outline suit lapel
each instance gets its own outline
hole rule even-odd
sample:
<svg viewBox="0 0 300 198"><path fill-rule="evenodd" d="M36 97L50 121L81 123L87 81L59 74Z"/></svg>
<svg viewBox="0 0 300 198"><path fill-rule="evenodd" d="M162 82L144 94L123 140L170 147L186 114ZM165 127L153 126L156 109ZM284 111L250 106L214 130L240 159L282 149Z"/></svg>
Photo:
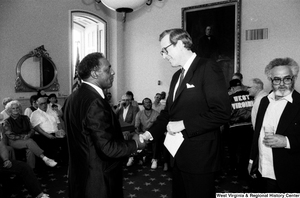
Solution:
<svg viewBox="0 0 300 198"><path fill-rule="evenodd" d="M200 58L196 57L193 61L185 76L184 77L184 78L180 86L181 87L178 87L175 99L174 100L174 101L180 96L182 92L186 87L186 84L188 81L189 83L192 78L194 74L194 72L199 64L199 62L198 64ZM178 79L180 75L180 70L177 72L179 73L177 79L177 81L174 83L176 84L178 80ZM175 87L175 85L173 86Z"/></svg>
<svg viewBox="0 0 300 198"><path fill-rule="evenodd" d="M267 108L269 104L269 99L267 97L263 97L265 98L262 98L259 108L257 115L255 127L255 131L259 132L258 133L258 135L261 129L265 113Z"/></svg>
<svg viewBox="0 0 300 198"><path fill-rule="evenodd" d="M283 112L279 121L276 133L278 132L278 134L283 134L290 125L293 120L290 118L294 118L299 111L300 105L300 94L296 91L294 91L292 95L293 99L293 103L288 102Z"/></svg>

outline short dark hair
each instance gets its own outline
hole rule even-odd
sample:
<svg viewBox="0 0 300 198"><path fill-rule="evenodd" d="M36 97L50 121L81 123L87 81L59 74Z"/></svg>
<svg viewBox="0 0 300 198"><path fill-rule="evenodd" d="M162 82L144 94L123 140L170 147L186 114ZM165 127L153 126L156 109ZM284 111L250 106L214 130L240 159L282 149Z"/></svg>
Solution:
<svg viewBox="0 0 300 198"><path fill-rule="evenodd" d="M152 104L152 100L149 98L144 98L142 101L142 105L144 105L144 101L147 100L149 100Z"/></svg>
<svg viewBox="0 0 300 198"><path fill-rule="evenodd" d="M99 67L101 63L100 63L99 59L104 58L105 58L103 54L98 52L94 52L94 53L89 54L83 58L78 66L78 73L79 77L83 80L85 80L90 77L91 73L91 71L95 70L95 68Z"/></svg>
<svg viewBox="0 0 300 198"><path fill-rule="evenodd" d="M170 35L170 42L171 44L176 45L179 39L180 40L183 42L183 43L186 49L191 50L193 45L192 39L188 32L182 29L178 28L176 28L172 29L166 30L161 33L159 37L159 41L161 41L166 35Z"/></svg>
<svg viewBox="0 0 300 198"><path fill-rule="evenodd" d="M232 79L234 80L230 80L229 85L230 83L230 88L234 87L241 86L241 81L238 79Z"/></svg>
<svg viewBox="0 0 300 198"><path fill-rule="evenodd" d="M133 92L129 91L128 90L125 94L128 96L131 96L132 100L134 100L134 96Z"/></svg>
<svg viewBox="0 0 300 198"><path fill-rule="evenodd" d="M233 76L237 76L241 81L243 79L243 75L241 73L237 72L233 74Z"/></svg>
<svg viewBox="0 0 300 198"><path fill-rule="evenodd" d="M30 98L30 103L32 106L33 102L37 101L38 97L37 95L32 95Z"/></svg>
<svg viewBox="0 0 300 198"><path fill-rule="evenodd" d="M56 99L55 103L59 102L57 101L57 97L55 93L53 93L48 96L48 100L50 100L51 97L52 99L52 97Z"/></svg>

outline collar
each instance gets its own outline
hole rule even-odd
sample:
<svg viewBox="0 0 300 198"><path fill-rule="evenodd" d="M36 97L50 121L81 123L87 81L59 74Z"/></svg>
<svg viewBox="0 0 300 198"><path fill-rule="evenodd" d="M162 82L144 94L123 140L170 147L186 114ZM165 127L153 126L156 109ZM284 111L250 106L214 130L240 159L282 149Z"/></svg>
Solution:
<svg viewBox="0 0 300 198"><path fill-rule="evenodd" d="M86 81L83 81L81 82L89 85L95 89L101 96L104 100L105 97L103 91L101 88L91 83Z"/></svg>
<svg viewBox="0 0 300 198"><path fill-rule="evenodd" d="M193 53L191 56L184 65L183 68L185 70L184 73L184 77L190 67L192 63L196 57L196 53Z"/></svg>
<svg viewBox="0 0 300 198"><path fill-rule="evenodd" d="M285 100L291 103L293 103L293 99L292 96L293 90L290 94L284 97L283 97L280 99L278 100ZM275 101L275 96L274 92L271 92L268 96L269 101L272 102L270 101Z"/></svg>

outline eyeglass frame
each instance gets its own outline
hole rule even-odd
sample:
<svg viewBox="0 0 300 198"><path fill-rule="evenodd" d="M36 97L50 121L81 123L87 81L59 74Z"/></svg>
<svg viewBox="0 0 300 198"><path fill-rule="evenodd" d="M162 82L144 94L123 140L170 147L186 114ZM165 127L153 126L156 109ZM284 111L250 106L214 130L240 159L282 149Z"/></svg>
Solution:
<svg viewBox="0 0 300 198"><path fill-rule="evenodd" d="M160 53L163 57L163 53L164 54L168 55L167 47L168 48L172 45L174 45L172 43L167 46L163 48L162 49Z"/></svg>
<svg viewBox="0 0 300 198"><path fill-rule="evenodd" d="M275 78L270 78L273 85L280 85L282 81L284 83L282 84L288 85L292 83L294 79L294 76L285 76L284 78L274 77ZM275 80L280 80L279 83L274 83ZM287 83L286 81L285 83L286 80L291 81ZM278 79L275 79L276 78Z"/></svg>

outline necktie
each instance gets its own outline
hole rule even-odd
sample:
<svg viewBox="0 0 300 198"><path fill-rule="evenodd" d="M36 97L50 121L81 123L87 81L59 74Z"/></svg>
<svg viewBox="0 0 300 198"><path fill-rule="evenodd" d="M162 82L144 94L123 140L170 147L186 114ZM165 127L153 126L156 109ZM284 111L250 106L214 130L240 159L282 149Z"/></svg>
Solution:
<svg viewBox="0 0 300 198"><path fill-rule="evenodd" d="M183 67L181 70L181 74L180 74L178 86L176 91L175 98L177 97L178 91L183 80L184 76L185 69L184 71Z"/></svg>
<svg viewBox="0 0 300 198"><path fill-rule="evenodd" d="M184 73L185 71L182 67L180 76L179 81L179 82L177 90L178 90L178 89L180 86L183 80L184 76Z"/></svg>

